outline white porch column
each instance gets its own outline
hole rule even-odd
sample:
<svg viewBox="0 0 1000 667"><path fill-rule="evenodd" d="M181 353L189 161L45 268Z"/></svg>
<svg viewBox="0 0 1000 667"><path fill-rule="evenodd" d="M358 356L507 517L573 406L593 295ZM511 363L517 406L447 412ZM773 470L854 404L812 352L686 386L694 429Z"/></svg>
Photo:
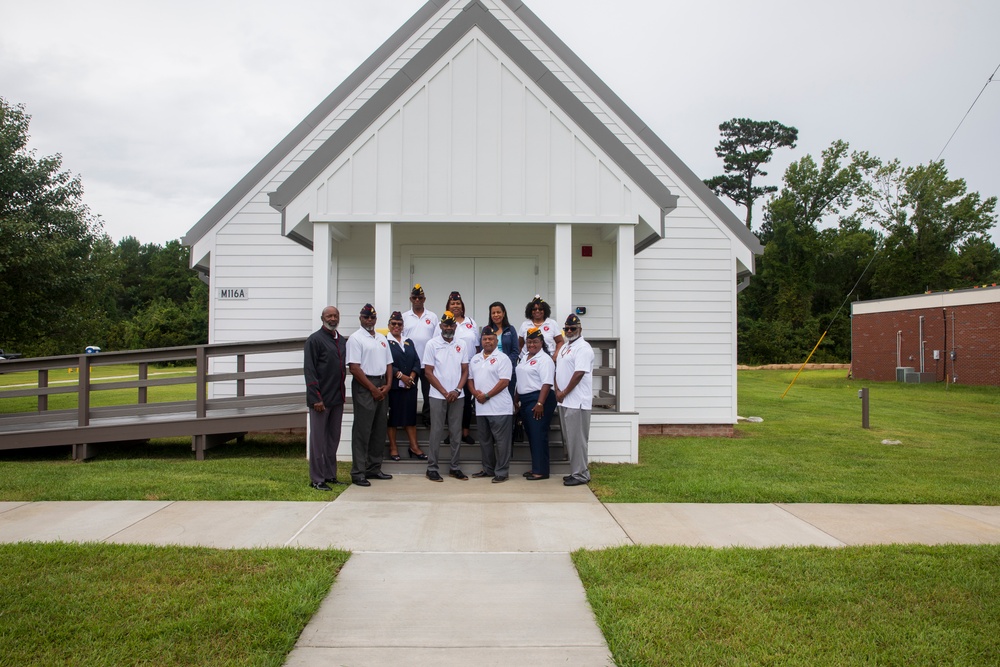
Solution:
<svg viewBox="0 0 1000 667"><path fill-rule="evenodd" d="M393 278L392 274L393 262L392 222L380 222L375 224L375 244L374 299L373 304L378 315L378 322L376 326L381 329L388 327L388 319L391 312L391 305Z"/></svg>
<svg viewBox="0 0 1000 667"><path fill-rule="evenodd" d="M337 266L331 238L331 227L329 223L313 222L312 289L312 311L310 315L311 331L319 327L319 318L323 308L329 305L336 306L337 290Z"/></svg>
<svg viewBox="0 0 1000 667"><path fill-rule="evenodd" d="M553 318L561 327L568 315L573 311L573 293L572 289L573 265L572 225L568 223L555 224L554 258L555 292L551 300Z"/></svg>
<svg viewBox="0 0 1000 667"><path fill-rule="evenodd" d="M634 412L636 408L635 399L635 346L635 269L634 246L634 226L630 224L622 224L618 226L616 245L616 269L614 298L615 308L615 333L619 340L617 365L619 370L619 386L616 387L620 412Z"/></svg>

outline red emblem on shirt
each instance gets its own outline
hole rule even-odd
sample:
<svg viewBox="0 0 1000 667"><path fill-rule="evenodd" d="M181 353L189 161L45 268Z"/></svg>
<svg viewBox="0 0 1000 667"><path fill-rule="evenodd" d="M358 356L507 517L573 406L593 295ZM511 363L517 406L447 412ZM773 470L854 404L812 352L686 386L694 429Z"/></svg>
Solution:
<svg viewBox="0 0 1000 667"><path fill-rule="evenodd" d="M490 361L491 364L495 364L496 363L496 359L495 358L491 358Z"/></svg>
<svg viewBox="0 0 1000 667"><path fill-rule="evenodd" d="M429 319L425 319L425 324L429 325L431 324L431 320L428 318Z"/></svg>
<svg viewBox="0 0 1000 667"><path fill-rule="evenodd" d="M472 328L472 324L470 323L466 323L465 325L467 329L471 329Z"/></svg>
<svg viewBox="0 0 1000 667"><path fill-rule="evenodd" d="M531 360L529 363L529 365L534 365L538 362L535 360Z"/></svg>
<svg viewBox="0 0 1000 667"><path fill-rule="evenodd" d="M460 352L462 348L460 347L462 346L456 346L456 348L455 348L457 352Z"/></svg>
<svg viewBox="0 0 1000 667"><path fill-rule="evenodd" d="M547 332L548 330L549 332L549 325L548 327L547 325L543 327L543 330Z"/></svg>
<svg viewBox="0 0 1000 667"><path fill-rule="evenodd" d="M386 343L385 342L381 342L381 344L384 348L386 347Z"/></svg>

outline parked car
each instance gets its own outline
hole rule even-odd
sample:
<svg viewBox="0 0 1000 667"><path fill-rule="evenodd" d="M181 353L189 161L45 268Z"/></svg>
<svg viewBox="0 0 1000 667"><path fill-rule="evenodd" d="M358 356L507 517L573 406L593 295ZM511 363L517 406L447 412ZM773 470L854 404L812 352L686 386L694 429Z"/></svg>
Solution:
<svg viewBox="0 0 1000 667"><path fill-rule="evenodd" d="M22 358L23 355L21 353L4 351L3 349L0 349L0 361L7 360L11 360L15 359Z"/></svg>

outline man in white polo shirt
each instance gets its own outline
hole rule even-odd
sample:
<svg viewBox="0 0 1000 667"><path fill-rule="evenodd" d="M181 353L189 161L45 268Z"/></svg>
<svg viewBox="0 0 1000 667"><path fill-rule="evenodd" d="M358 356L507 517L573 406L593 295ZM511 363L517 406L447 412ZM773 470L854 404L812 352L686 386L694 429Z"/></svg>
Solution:
<svg viewBox="0 0 1000 667"><path fill-rule="evenodd" d="M444 433L446 422L450 433L451 457L449 475L462 481L469 480L459 467L461 440L464 387L468 377L469 345L456 337L456 319L450 311L445 311L440 320L441 337L431 338L424 351L423 365L430 386L430 409L431 425L427 451L428 457L427 478L436 482L444 481L439 472L438 456Z"/></svg>
<svg viewBox="0 0 1000 667"><path fill-rule="evenodd" d="M387 480L393 477L381 470L386 439L388 402L386 397L391 386L392 358L387 339L375 330L377 315L372 304L366 304L360 311L360 328L349 337L346 348L348 367L353 378L352 385L353 422L352 435L352 481L358 486L370 486L370 479Z"/></svg>
<svg viewBox="0 0 1000 667"><path fill-rule="evenodd" d="M426 297L422 286L418 283L412 287L410 297L411 309L403 313L404 328L402 333L404 340L408 338L412 341L415 350L422 363L426 343L438 333L438 318L435 313L424 308ZM422 367L418 371L418 381L420 382L423 405L421 411L424 426L430 426L429 385Z"/></svg>
<svg viewBox="0 0 1000 667"><path fill-rule="evenodd" d="M507 482L512 448L513 401L508 388L512 373L512 367L509 357L497 349L497 330L492 324L482 329L480 343L483 351L475 355L470 362L468 388L476 402L477 434L480 443L483 469L471 476L476 477L493 477L492 483Z"/></svg>
<svg viewBox="0 0 1000 667"><path fill-rule="evenodd" d="M593 400L592 385L594 354L592 347L582 338L582 323L576 314L567 317L563 330L565 342L557 357L554 387L560 416L560 426L570 462L570 474L564 477L564 486L574 486L586 484L591 480L587 464L590 423Z"/></svg>

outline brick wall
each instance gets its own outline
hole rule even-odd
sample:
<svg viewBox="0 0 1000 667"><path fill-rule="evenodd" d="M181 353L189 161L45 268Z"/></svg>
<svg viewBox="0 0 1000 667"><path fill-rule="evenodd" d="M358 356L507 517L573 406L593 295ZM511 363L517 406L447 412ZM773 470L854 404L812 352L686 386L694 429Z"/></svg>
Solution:
<svg viewBox="0 0 1000 667"><path fill-rule="evenodd" d="M1000 386L1000 304L987 304L921 309L854 315L852 319L852 374L854 378L878 381L895 381L897 332L901 331L901 366L910 366L920 371L919 317L924 315L925 371L935 374L936 381L955 378L959 384ZM940 350L940 360L933 359L933 350ZM948 356L953 348L956 354L954 363Z"/></svg>

